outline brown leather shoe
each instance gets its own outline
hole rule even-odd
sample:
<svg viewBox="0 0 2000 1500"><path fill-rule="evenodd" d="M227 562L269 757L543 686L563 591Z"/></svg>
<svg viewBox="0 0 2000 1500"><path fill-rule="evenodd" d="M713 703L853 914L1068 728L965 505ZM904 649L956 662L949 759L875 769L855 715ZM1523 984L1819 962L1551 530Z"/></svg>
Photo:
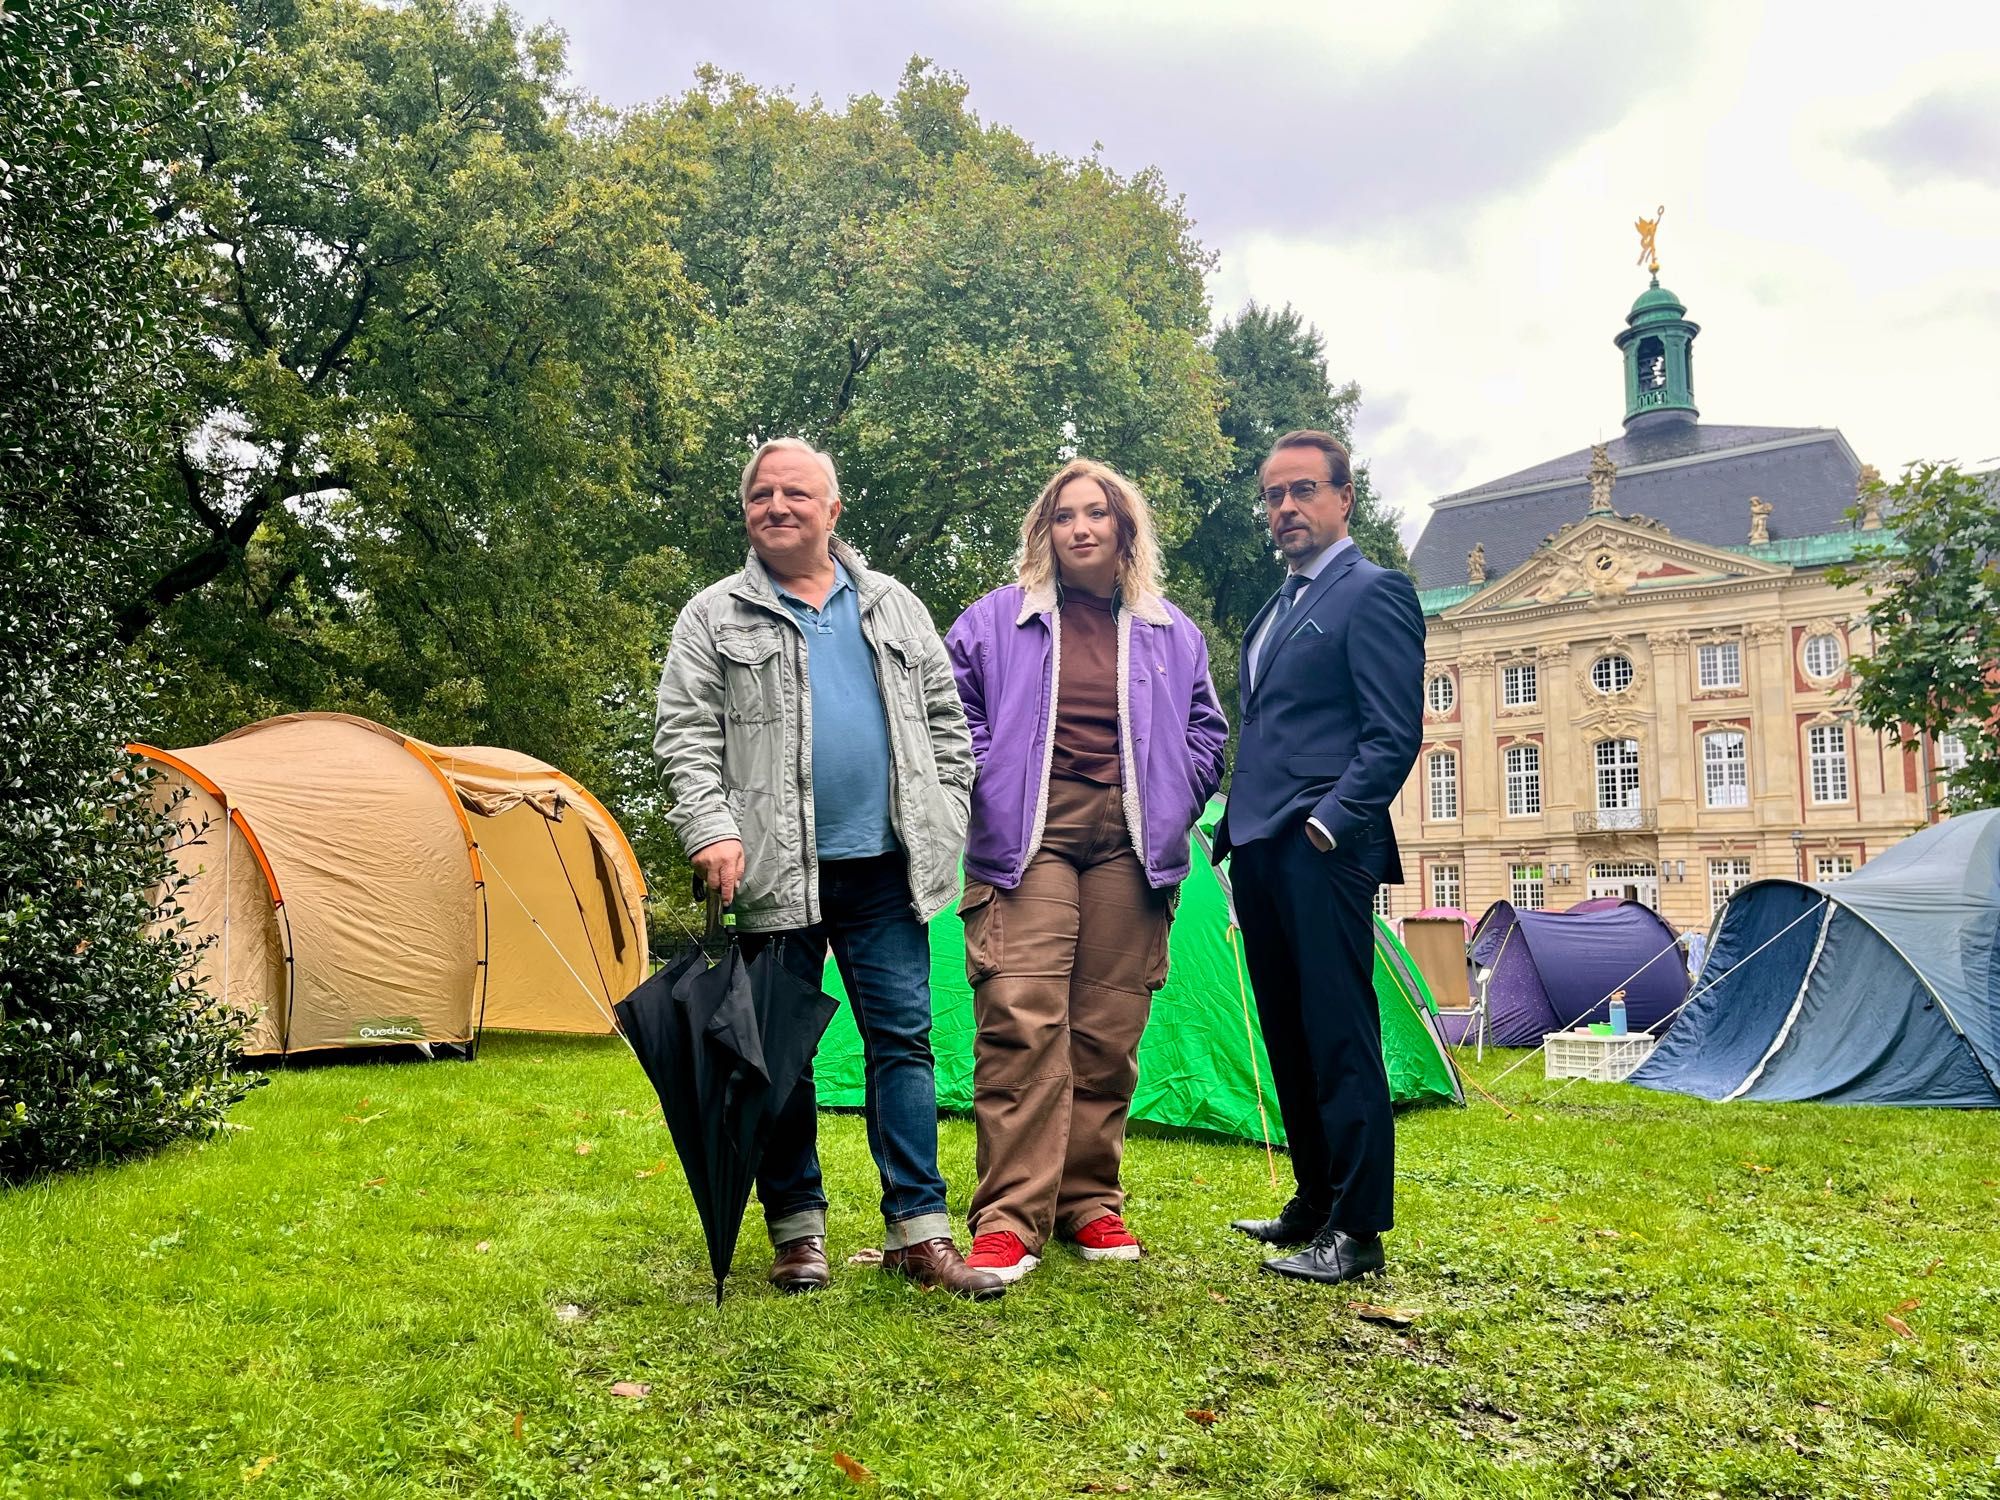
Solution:
<svg viewBox="0 0 2000 1500"><path fill-rule="evenodd" d="M955 1295L977 1300L990 1300L1004 1296L1006 1285L992 1273L967 1266L952 1238L938 1237L902 1249L885 1251L882 1264L885 1271L905 1276L922 1286L940 1288Z"/></svg>
<svg viewBox="0 0 2000 1500"><path fill-rule="evenodd" d="M783 1293L794 1294L824 1290L830 1285L830 1273L822 1236L808 1236L778 1245L769 1277L770 1283Z"/></svg>

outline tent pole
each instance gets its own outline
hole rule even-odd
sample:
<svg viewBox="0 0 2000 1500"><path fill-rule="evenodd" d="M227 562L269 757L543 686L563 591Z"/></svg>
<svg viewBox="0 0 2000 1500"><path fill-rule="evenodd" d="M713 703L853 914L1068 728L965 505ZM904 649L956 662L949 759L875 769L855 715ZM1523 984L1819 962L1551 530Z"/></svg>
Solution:
<svg viewBox="0 0 2000 1500"><path fill-rule="evenodd" d="M1246 1049L1257 1103L1260 1126L1272 1188L1277 1190L1279 1183L1256 1056L1256 1049L1237 930L1233 923L1224 932L1234 960L1246 1030Z"/></svg>

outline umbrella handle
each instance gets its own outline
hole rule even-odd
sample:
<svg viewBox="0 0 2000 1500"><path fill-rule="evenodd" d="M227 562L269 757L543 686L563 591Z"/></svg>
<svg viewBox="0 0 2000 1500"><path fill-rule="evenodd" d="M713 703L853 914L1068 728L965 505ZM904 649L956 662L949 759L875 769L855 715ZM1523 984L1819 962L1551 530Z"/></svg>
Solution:
<svg viewBox="0 0 2000 1500"><path fill-rule="evenodd" d="M724 935L725 930L723 920L724 906L718 891L710 887L706 892L704 946Z"/></svg>

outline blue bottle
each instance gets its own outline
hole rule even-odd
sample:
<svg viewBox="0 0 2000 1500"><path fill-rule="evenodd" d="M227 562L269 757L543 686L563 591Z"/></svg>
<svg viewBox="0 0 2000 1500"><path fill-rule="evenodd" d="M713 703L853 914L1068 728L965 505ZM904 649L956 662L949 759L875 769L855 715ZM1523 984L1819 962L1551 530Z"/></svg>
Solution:
<svg viewBox="0 0 2000 1500"><path fill-rule="evenodd" d="M1625 1002L1621 999L1612 999L1609 1004L1609 1020L1613 1036L1624 1036L1628 1034L1628 1024Z"/></svg>

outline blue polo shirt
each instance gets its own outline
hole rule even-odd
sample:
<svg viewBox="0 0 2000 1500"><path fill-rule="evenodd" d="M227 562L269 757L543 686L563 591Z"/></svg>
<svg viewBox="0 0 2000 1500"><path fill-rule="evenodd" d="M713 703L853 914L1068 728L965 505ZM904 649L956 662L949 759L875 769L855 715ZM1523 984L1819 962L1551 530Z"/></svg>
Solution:
<svg viewBox="0 0 2000 1500"><path fill-rule="evenodd" d="M845 567L836 558L834 587L819 609L774 583L775 591L801 627L807 646L812 723L812 784L818 856L824 860L863 858L884 854L898 847L890 812L891 756L887 723L872 652L862 632L858 594Z"/></svg>

